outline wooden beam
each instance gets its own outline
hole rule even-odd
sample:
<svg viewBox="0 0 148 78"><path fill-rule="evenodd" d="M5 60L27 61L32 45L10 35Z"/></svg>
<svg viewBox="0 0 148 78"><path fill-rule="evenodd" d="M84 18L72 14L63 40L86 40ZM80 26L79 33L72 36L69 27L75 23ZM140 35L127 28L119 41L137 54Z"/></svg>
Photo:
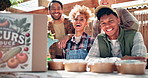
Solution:
<svg viewBox="0 0 148 78"><path fill-rule="evenodd" d="M46 0L39 0L39 6L41 6L48 7L48 5L50 1Z"/></svg>
<svg viewBox="0 0 148 78"><path fill-rule="evenodd" d="M68 15L71 10L73 7L73 6L78 5L82 5L86 6L90 8L94 8L94 7L98 6L98 0L83 0L85 1L81 1L67 4L64 5L64 14L67 15Z"/></svg>
<svg viewBox="0 0 148 78"><path fill-rule="evenodd" d="M120 3L132 1L137 1L135 0L116 0L116 3Z"/></svg>

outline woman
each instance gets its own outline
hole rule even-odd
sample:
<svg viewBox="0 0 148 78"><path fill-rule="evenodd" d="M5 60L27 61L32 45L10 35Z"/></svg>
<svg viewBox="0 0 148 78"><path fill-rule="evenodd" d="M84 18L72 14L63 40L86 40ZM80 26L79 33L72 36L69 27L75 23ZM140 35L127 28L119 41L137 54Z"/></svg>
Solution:
<svg viewBox="0 0 148 78"><path fill-rule="evenodd" d="M75 33L68 41L65 48L64 49L64 58L67 59L85 59L85 58L87 55L92 44L93 44L94 38L89 35L84 31L86 26L88 26L89 19L91 16L91 12L89 8L85 6L76 5L71 11L69 15L70 19L72 20L73 26L75 30Z"/></svg>

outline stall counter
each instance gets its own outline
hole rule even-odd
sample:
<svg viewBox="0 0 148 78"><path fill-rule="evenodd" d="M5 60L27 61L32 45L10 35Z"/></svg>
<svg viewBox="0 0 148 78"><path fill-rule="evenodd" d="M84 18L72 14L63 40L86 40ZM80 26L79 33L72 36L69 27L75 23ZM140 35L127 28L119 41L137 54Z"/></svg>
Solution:
<svg viewBox="0 0 148 78"><path fill-rule="evenodd" d="M148 78L148 69L146 70L144 75L137 75L125 74L121 74L116 72L112 73L100 73L84 72L69 72L62 70L55 71L53 70L49 70L46 72L15 72L7 73L9 72L5 73L0 73L0 78Z"/></svg>

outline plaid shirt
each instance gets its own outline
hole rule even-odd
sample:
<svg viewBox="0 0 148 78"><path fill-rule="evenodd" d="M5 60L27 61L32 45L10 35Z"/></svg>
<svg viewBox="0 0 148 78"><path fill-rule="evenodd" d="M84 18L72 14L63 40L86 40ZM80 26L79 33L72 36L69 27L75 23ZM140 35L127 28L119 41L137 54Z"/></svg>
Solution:
<svg viewBox="0 0 148 78"><path fill-rule="evenodd" d="M62 52L56 50L58 50L57 47L58 49L57 43L54 43L51 47L50 45L49 53L50 51L51 58L62 58ZM65 34L74 34L75 31L71 22L71 21L66 18L65 17L64 22ZM55 33L54 26L53 28L53 23L54 22L50 21L48 23L48 30L51 30L52 33ZM56 40L55 34L54 37ZM61 49L61 51L62 51L62 50Z"/></svg>
<svg viewBox="0 0 148 78"><path fill-rule="evenodd" d="M146 54L147 50L145 45L144 44L143 38L141 33L140 32L136 32L135 36L134 37L133 43L133 47L131 51L131 55L133 56L137 56L146 57ZM98 41L97 36L96 39L94 41L93 45L90 50L88 56L87 55L86 60L90 60L92 58L100 57L100 55ZM119 43L117 40L115 44L118 45L113 47L111 44L112 48L112 52L113 56L118 57L118 54L120 58L122 55L121 54L120 45L119 47Z"/></svg>
<svg viewBox="0 0 148 78"><path fill-rule="evenodd" d="M80 41L77 45L76 43L74 35L67 43L68 44L69 43L71 43L71 50L77 50L83 48L84 48L84 42L86 39L88 34L87 34L84 32L81 37ZM90 36L88 39L87 49L88 53L94 41L94 38ZM68 47L67 46L68 46L67 44L65 49L64 48L65 52L67 52Z"/></svg>

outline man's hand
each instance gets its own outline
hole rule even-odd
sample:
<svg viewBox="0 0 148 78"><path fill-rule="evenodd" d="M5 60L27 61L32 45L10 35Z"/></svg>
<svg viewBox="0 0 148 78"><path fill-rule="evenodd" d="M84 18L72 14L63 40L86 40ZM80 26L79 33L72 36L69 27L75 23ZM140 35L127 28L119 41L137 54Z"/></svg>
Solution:
<svg viewBox="0 0 148 78"><path fill-rule="evenodd" d="M66 44L68 40L72 37L72 34L68 35L67 35L58 42L58 47L62 49L66 47Z"/></svg>

